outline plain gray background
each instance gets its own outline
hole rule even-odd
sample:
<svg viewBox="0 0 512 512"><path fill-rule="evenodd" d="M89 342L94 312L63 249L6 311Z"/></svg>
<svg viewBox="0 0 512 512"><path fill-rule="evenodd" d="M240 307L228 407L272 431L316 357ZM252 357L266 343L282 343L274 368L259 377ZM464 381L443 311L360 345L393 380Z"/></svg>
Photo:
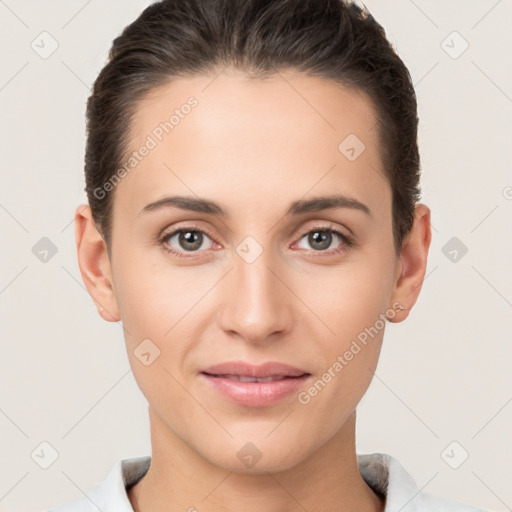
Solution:
<svg viewBox="0 0 512 512"><path fill-rule="evenodd" d="M510 150L512 101L511 30L512 1L508 0L449 1L373 0L365 2L407 64L415 83L419 105L423 200L432 210L433 237L426 278L420 298L406 322L387 325L381 359L371 387L359 406L357 448L360 453L379 451L395 455L425 491L497 511L511 510L512 394L510 365L512 321L511 237L512 183ZM1 76L0 80L1 164L0 215L3 248L0 269L1 351L0 364L0 511L37 511L74 498L104 478L118 459L150 454L147 405L131 374L120 325L106 323L99 317L83 285L76 261L72 220L75 206L84 200L83 165L86 99L114 37L150 3L146 1L0 0ZM55 247L44 262L38 256L42 237L47 237ZM52 451L47 442L59 456L46 470Z"/></svg>

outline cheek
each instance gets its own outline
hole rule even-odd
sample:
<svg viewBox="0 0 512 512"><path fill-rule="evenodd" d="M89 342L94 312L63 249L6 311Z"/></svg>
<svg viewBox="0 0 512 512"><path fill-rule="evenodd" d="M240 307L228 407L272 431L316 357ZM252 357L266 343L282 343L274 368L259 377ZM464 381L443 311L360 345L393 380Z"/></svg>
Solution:
<svg viewBox="0 0 512 512"><path fill-rule="evenodd" d="M331 310L324 315L324 320L335 333L323 329L323 336L318 329L316 337L317 342L316 351L317 358L323 362L318 367L316 378L300 397L300 404L311 405L311 410L315 409L317 414L334 415L341 424L348 413L354 410L369 386L377 365L382 344L386 323L381 317L380 303L371 295L361 294L354 295L347 300L341 297L337 307L331 306Z"/></svg>
<svg viewBox="0 0 512 512"><path fill-rule="evenodd" d="M195 292L190 290L190 282L186 283L180 271L169 272L165 275L155 267L131 256L118 264L117 270L116 291L122 322L125 329L124 335L127 353L134 377L141 391L150 404L159 404L157 409L171 413L179 403L182 408L183 390L179 384L182 380L179 374L180 365L188 349L187 343L180 335L188 317L187 312L198 299Z"/></svg>
<svg viewBox="0 0 512 512"><path fill-rule="evenodd" d="M198 284L190 267L173 267L162 262L162 256L158 254L143 254L148 251L140 250L117 258L114 276L117 300L123 322L127 329L135 332L139 335L152 336L161 339L198 299L202 289Z"/></svg>
<svg viewBox="0 0 512 512"><path fill-rule="evenodd" d="M318 274L307 281L303 278L297 281L297 294L302 297L307 297L307 305L316 315L307 314L312 321L307 320L317 344L316 355L322 360L320 389L324 382L329 390L324 395L324 399L331 398L340 403L357 402L369 384L377 364L386 324L385 315L391 290L389 273L386 269L388 265L384 260L365 261L361 259L323 276Z"/></svg>
<svg viewBox="0 0 512 512"><path fill-rule="evenodd" d="M329 346L333 346L332 340L345 340L349 337L355 336L366 327L373 325L381 313L385 312L392 289L390 285L391 279L386 265L381 261L365 261L361 259L340 266L336 269L332 268L327 271L317 272L309 277L299 276L293 286L298 296L304 299L305 304L318 319L318 324L323 327L323 335L318 339L330 338ZM339 342L334 341L334 346Z"/></svg>
<svg viewBox="0 0 512 512"><path fill-rule="evenodd" d="M196 345L203 327L210 320L209 311L216 311L208 300L207 292L218 282L218 275L212 272L201 275L191 266L173 266L162 261L161 257L156 261L152 261L147 256L132 254L122 259L118 259L115 273L116 295L123 325L127 351L134 374L144 394L163 380L169 387L169 372L176 377L185 370L181 367L187 360L187 355ZM157 355L150 371L143 363L153 359L153 354ZM149 352L150 356L141 356ZM159 380L155 381L157 374Z"/></svg>

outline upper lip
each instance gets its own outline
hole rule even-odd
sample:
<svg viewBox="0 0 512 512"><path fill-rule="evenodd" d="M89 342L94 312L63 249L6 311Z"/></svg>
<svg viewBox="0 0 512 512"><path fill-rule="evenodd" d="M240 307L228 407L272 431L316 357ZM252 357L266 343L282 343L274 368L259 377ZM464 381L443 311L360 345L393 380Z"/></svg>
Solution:
<svg viewBox="0 0 512 512"><path fill-rule="evenodd" d="M232 361L218 364L202 369L200 373L206 373L216 375L221 375L244 376L262 378L267 377L280 376L297 377L309 373L304 370L285 364L277 362L267 362L259 365L255 365L240 361Z"/></svg>

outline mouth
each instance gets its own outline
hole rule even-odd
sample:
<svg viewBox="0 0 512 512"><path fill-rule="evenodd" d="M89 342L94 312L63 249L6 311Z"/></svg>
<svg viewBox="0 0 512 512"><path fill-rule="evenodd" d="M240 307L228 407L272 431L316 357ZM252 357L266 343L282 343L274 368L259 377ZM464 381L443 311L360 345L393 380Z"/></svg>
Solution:
<svg viewBox="0 0 512 512"><path fill-rule="evenodd" d="M198 374L217 394L235 404L250 407L266 407L277 403L300 389L313 374L299 368L276 362L270 362L260 365L253 365L243 362L227 362L204 369Z"/></svg>
<svg viewBox="0 0 512 512"><path fill-rule="evenodd" d="M295 379L302 376L311 374L305 373L296 377L290 376L279 375L264 377L256 377L237 375L230 375L228 374L224 375L214 374L210 374L206 372L200 372L214 378L222 378L240 382L250 383L263 382L270 382L287 379Z"/></svg>
<svg viewBox="0 0 512 512"><path fill-rule="evenodd" d="M200 370L200 372L214 376L231 377L250 377L259 379L270 378L281 379L287 377L298 377L308 373L306 370L283 363L270 361L259 365L256 365L242 361L230 361L218 364Z"/></svg>

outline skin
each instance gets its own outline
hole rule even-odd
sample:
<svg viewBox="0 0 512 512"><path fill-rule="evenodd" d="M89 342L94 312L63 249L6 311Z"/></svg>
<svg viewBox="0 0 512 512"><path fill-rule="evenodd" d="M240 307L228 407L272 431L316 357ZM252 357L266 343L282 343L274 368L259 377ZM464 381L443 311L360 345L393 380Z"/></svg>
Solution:
<svg viewBox="0 0 512 512"><path fill-rule="evenodd" d="M371 326L397 302L410 310L416 301L425 275L431 236L429 207L417 204L414 225L398 255L393 248L390 188L382 168L372 103L363 93L342 88L332 82L290 71L254 81L229 69L218 75L183 78L153 90L139 105L131 132L132 149L138 148L157 125L193 95L199 104L115 187L111 257L86 204L76 209L76 241L81 275L102 317L108 321L122 321L130 363L136 380L148 401L153 461L145 477L127 493L135 511L206 510L211 511L382 511L385 505L360 476L355 449L356 406L368 388L379 357L384 328L307 404L301 404L295 394L267 408L250 408L234 404L210 389L197 373L207 366L226 361L241 360L257 364L268 361L281 361L311 373L316 382L350 346L359 333ZM293 201L343 193L369 206L371 216L355 208L334 208L288 216L284 214ZM225 218L171 207L140 214L145 205L171 195L206 198L220 204L228 213ZM181 258L166 252L158 240L160 233L186 228L206 230L200 250L190 251L176 236L163 242L185 255ZM306 234L328 226L355 237L351 248L335 235L323 252ZM355 161L349 161L337 147L352 132L367 147ZM149 366L143 365L133 352L148 337L161 352ZM235 251L248 235L261 246L262 253L250 264ZM250 440L262 456L252 468L245 465L236 454ZM410 312L394 308L388 321L403 322Z"/></svg>

